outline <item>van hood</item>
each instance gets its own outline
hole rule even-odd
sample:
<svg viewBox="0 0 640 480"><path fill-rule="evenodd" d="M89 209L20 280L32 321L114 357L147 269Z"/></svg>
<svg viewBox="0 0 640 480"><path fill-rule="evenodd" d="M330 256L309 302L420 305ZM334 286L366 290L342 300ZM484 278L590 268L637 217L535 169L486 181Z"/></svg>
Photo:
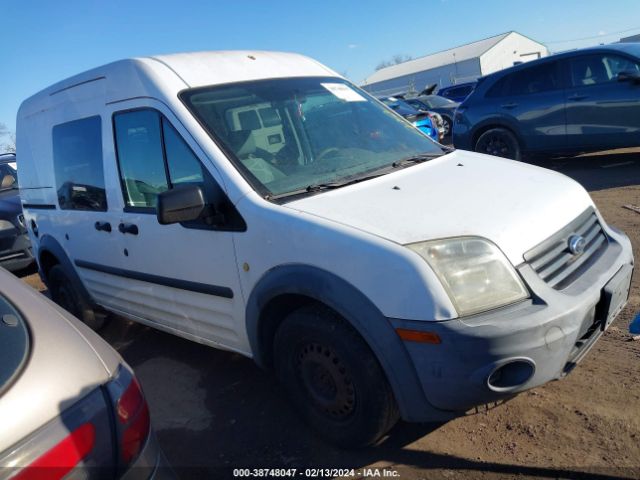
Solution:
<svg viewBox="0 0 640 480"><path fill-rule="evenodd" d="M511 160L458 150L447 155L376 178L288 203L286 207L361 230L403 245L422 241L459 236L479 236L493 241L515 266L523 263L523 254L555 233L593 204L587 192L576 182L557 172Z"/></svg>

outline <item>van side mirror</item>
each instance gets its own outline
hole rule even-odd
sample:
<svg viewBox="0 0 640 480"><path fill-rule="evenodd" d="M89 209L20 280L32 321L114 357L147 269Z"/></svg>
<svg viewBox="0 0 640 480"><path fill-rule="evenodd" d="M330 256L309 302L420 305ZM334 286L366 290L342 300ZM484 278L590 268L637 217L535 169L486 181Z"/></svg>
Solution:
<svg viewBox="0 0 640 480"><path fill-rule="evenodd" d="M623 82L640 83L640 72L634 71L625 71L618 73L617 78L618 82Z"/></svg>
<svg viewBox="0 0 640 480"><path fill-rule="evenodd" d="M157 218L159 223L164 225L191 221L199 219L204 212L206 203L202 189L197 185L179 185L174 188L161 193L157 196Z"/></svg>

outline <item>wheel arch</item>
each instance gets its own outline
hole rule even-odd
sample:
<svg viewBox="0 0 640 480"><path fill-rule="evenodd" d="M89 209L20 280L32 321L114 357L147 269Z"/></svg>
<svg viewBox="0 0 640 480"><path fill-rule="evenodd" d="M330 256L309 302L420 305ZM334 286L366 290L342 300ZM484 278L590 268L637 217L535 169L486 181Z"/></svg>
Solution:
<svg viewBox="0 0 640 480"><path fill-rule="evenodd" d="M246 311L246 322L247 332L255 361L263 368L268 368L272 365L274 335L286 314L303 305L310 303L321 304L337 312L363 339L379 362L393 391L403 418L407 420L423 418L426 410L435 410L428 402L423 392L414 366L405 347L389 321L363 293L347 281L332 273L313 266L298 264L275 267L268 271L257 283L249 296Z"/></svg>
<svg viewBox="0 0 640 480"><path fill-rule="evenodd" d="M85 287L71 261L67 255L64 249L56 239L50 235L44 235L40 238L38 250L38 262L40 274L43 281L48 285L48 275L52 267L56 265L60 265L79 292L93 305L96 305L91 296Z"/></svg>
<svg viewBox="0 0 640 480"><path fill-rule="evenodd" d="M474 130L472 136L472 147L475 152L476 145L481 135L490 130L496 128L501 128L506 130L513 134L517 141L522 152L525 152L526 146L522 138L519 134L516 127L507 120L498 118L494 118L478 125Z"/></svg>

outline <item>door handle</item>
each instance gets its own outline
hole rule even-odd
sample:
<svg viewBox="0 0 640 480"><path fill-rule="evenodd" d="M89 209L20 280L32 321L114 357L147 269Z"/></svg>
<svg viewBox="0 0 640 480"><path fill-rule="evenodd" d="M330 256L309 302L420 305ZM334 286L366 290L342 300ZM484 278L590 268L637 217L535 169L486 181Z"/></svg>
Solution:
<svg viewBox="0 0 640 480"><path fill-rule="evenodd" d="M580 101L588 98L588 95L584 95L576 94L569 97L568 96L568 100L573 101Z"/></svg>
<svg viewBox="0 0 640 480"><path fill-rule="evenodd" d="M96 221L94 225L95 229L99 231L111 232L112 230L111 223L107 222Z"/></svg>
<svg viewBox="0 0 640 480"><path fill-rule="evenodd" d="M505 103L507 104L503 104L502 103L501 108L509 109L512 109L518 106L518 104L516 103Z"/></svg>
<svg viewBox="0 0 640 480"><path fill-rule="evenodd" d="M138 235L139 230L138 229L137 225L129 223L120 223L118 227L118 229L121 233L126 234Z"/></svg>

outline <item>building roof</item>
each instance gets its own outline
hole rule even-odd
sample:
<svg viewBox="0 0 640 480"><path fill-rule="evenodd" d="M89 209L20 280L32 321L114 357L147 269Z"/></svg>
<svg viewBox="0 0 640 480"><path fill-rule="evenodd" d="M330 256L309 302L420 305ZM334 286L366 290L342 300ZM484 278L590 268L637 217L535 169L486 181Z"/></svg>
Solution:
<svg viewBox="0 0 640 480"><path fill-rule="evenodd" d="M516 32L507 32L502 34L425 56L378 70L364 80L364 84L371 84L435 68L478 57L490 49L509 35Z"/></svg>
<svg viewBox="0 0 640 480"><path fill-rule="evenodd" d="M634 35L626 37L620 39L620 42L624 43L627 42L640 42L640 34L635 34L637 35Z"/></svg>

